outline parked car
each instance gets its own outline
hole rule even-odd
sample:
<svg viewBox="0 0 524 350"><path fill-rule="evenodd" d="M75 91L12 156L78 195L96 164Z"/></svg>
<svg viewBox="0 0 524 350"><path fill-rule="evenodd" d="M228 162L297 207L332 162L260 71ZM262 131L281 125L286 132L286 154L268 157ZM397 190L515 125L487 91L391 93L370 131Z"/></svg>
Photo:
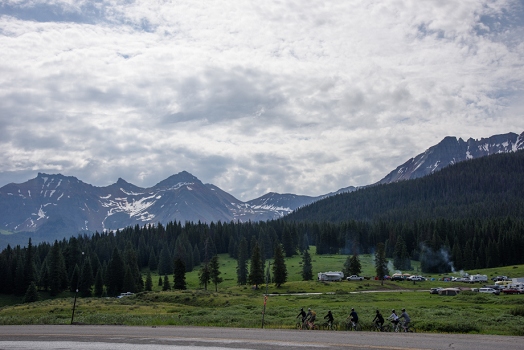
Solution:
<svg viewBox="0 0 524 350"><path fill-rule="evenodd" d="M360 276L356 275L350 275L352 276L348 276L347 279L349 281L362 281L364 278Z"/></svg>
<svg viewBox="0 0 524 350"><path fill-rule="evenodd" d="M499 295L500 293L500 291L493 288L485 287L481 288L479 288L479 293L485 293Z"/></svg>
<svg viewBox="0 0 524 350"><path fill-rule="evenodd" d="M506 276L495 276L497 277L493 277L492 280L495 281L507 281L510 279Z"/></svg>
<svg viewBox="0 0 524 350"><path fill-rule="evenodd" d="M430 289L430 294L439 294L439 291L443 288L439 287L435 287Z"/></svg>
<svg viewBox="0 0 524 350"><path fill-rule="evenodd" d="M412 281L425 281L425 278L421 276L414 275L412 276L407 277L407 280Z"/></svg>
<svg viewBox="0 0 524 350"><path fill-rule="evenodd" d="M410 274L404 274L396 273L392 275L391 280L394 281L403 281L407 279L407 278L411 276Z"/></svg>
<svg viewBox="0 0 524 350"><path fill-rule="evenodd" d="M116 297L118 298L122 298L124 297L133 295L134 293L129 292L126 292L122 293L118 296Z"/></svg>
<svg viewBox="0 0 524 350"><path fill-rule="evenodd" d="M502 290L502 292L505 294L520 294L524 293L524 292L516 288L507 288Z"/></svg>

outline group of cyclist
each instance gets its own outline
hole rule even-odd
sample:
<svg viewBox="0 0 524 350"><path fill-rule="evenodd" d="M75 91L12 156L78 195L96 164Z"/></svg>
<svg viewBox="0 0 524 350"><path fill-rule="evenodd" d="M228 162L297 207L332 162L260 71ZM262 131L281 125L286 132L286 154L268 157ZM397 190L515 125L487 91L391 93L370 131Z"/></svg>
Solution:
<svg viewBox="0 0 524 350"><path fill-rule="evenodd" d="M302 329L314 329L314 323L316 319L316 313L309 307L307 314L302 307L299 313L295 318L301 318L302 322ZM411 320L405 309L403 308L400 317L393 309L391 315L386 319L393 323L396 328L399 323L402 318L404 321L402 325L404 332L408 330ZM383 330L385 320L383 316L377 308L373 322L378 329ZM346 318L346 322L351 322L354 326L358 324L359 318L357 313L353 307L348 317ZM334 317L330 309L324 317L327 321L328 326L333 326Z"/></svg>
<svg viewBox="0 0 524 350"><path fill-rule="evenodd" d="M400 316L399 317L394 309L393 308L391 315L387 318L394 324L395 328L399 323L401 319L404 319L402 326L404 331L406 332L409 328L409 323L410 325L411 320L405 308L403 308ZM383 330L383 326L385 321L384 318L378 309L377 308L376 313L376 314L372 322L374 323L377 328L378 329Z"/></svg>

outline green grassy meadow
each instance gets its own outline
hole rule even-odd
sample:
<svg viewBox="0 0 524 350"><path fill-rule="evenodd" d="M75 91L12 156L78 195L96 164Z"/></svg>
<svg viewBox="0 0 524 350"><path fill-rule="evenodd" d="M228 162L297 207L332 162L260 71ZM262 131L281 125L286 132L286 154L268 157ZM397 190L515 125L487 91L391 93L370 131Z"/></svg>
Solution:
<svg viewBox="0 0 524 350"><path fill-rule="evenodd" d="M524 336L524 295L490 295L466 292L454 297L432 295L427 291L432 287L445 287L449 286L472 287L474 285L438 281L439 276L426 276L436 280L420 282L399 282L370 280L333 282L301 281L301 257L297 256L285 260L288 271L288 282L278 288L269 283L264 320L264 328L294 328L300 307L311 308L317 312L317 323L322 323L322 317L331 309L337 322L342 325L353 306L358 313L364 330L368 330L376 309L380 309L384 316L389 316L391 309L406 308L418 332L503 334ZM216 293L214 285L210 285L206 292L198 283L198 270L186 274L188 290L163 292L158 284L159 275L153 275L154 291L141 293L126 298L77 298L74 322L89 324L113 324L150 326L163 325L182 325L261 328L266 284L255 290L250 286L236 286L236 260L221 254L220 261L223 280ZM65 292L53 299L41 292L42 300L34 303L20 305L21 299L10 296L0 296L0 324L70 324L74 294ZM332 255L318 256L311 252L315 277L317 272L341 270L346 256ZM480 273L490 276L505 275L512 277L524 277L524 265L467 272L471 274ZM371 256L361 256L363 271L362 276L373 276L374 265ZM418 266L414 263L415 273Z"/></svg>

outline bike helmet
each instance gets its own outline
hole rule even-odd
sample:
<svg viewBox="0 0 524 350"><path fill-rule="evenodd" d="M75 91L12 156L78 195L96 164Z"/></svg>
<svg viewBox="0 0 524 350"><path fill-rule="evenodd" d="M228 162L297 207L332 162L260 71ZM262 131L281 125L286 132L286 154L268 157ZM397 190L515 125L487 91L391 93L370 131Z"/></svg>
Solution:
<svg viewBox="0 0 524 350"><path fill-rule="evenodd" d="M405 309L405 308L403 308L402 310L404 313Z"/></svg>
<svg viewBox="0 0 524 350"><path fill-rule="evenodd" d="M308 311L311 311L311 308L308 308Z"/></svg>
<svg viewBox="0 0 524 350"><path fill-rule="evenodd" d="M395 313L395 310L393 308L392 313Z"/></svg>
<svg viewBox="0 0 524 350"><path fill-rule="evenodd" d="M354 311L354 308L353 308L350 310Z"/></svg>
<svg viewBox="0 0 524 350"><path fill-rule="evenodd" d="M377 315L379 313L381 312L378 310L376 310Z"/></svg>

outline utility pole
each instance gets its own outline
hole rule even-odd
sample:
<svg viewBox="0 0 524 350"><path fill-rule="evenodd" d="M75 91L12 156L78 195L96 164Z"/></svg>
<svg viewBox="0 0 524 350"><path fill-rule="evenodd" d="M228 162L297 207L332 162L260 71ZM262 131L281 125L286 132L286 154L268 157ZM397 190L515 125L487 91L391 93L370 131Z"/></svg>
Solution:
<svg viewBox="0 0 524 350"><path fill-rule="evenodd" d="M268 261L268 267L266 275L266 291L264 297L264 303L262 315L262 328L264 328L264 320L266 308L266 306L268 295L268 285L270 277L270 266L271 264L269 260Z"/></svg>
<svg viewBox="0 0 524 350"><path fill-rule="evenodd" d="M83 263L84 259L83 260L84 252L82 252L82 264L81 262L82 267L79 267L80 269L78 276L76 291L75 292L74 303L72 312L71 325L73 324L75 311L76 306L76 302L77 296L79 289L79 284L82 274L83 267Z"/></svg>

